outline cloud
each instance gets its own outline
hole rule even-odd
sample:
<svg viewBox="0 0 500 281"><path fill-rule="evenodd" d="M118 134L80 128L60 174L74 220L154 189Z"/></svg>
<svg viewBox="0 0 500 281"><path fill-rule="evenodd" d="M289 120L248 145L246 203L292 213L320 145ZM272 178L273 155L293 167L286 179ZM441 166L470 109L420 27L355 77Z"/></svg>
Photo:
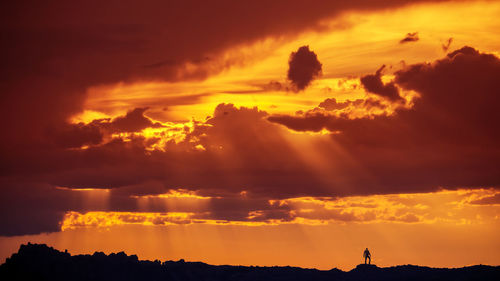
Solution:
<svg viewBox="0 0 500 281"><path fill-rule="evenodd" d="M361 186L365 183L378 192L426 191L432 190L438 186L452 188L462 186L474 187L489 186L500 187L500 179L494 163L500 159L500 151L496 145L500 140L500 135L493 120L500 120L500 114L496 107L499 102L497 78L500 74L500 59L492 54L481 53L470 47L463 47L434 62L410 65L395 73L395 79L389 84L419 93L412 108L400 108L391 115L384 115L353 119L321 112L312 112L298 116L280 115L271 116L267 119L298 131L319 131L326 129L335 133L331 138L349 157L350 161L362 167L366 173L373 176L372 180L356 178L353 167L344 166L342 177L350 179L350 192L370 192ZM379 78L379 71L373 79Z"/></svg>
<svg viewBox="0 0 500 281"><path fill-rule="evenodd" d="M122 198L138 193L137 188L146 183L156 182L149 193L157 193L164 189L181 188L198 191L203 196L233 196L244 190L251 196L275 199L302 196L341 196L385 193L433 191L440 188L499 186L496 163L500 156L497 146L500 137L493 120L499 120L496 76L500 73L500 60L493 55L482 53L467 47L456 51L435 62L410 65L395 74L394 83L403 89L417 92L420 96L411 108L399 108L393 114L369 115L355 118L326 111L313 111L297 116L278 115L272 116L257 108L237 107L231 104L219 104L210 119L193 123L192 128L185 131L182 139L165 143L161 150L146 150L148 138L138 135L128 139L116 138L82 149L60 149L30 150L23 153L4 153L3 158L4 164L0 172L2 177L71 188L103 188L117 190L124 188ZM332 135L297 136L288 129L299 131L332 131ZM128 202L124 199L112 203L117 208ZM144 118L138 109L135 116Z"/></svg>
<svg viewBox="0 0 500 281"><path fill-rule="evenodd" d="M371 75L366 75L360 78L361 83L365 89L371 93L375 94L379 96L384 97L392 101L399 101L403 100L399 93L399 91L395 84L391 82L384 84L381 79L382 75L382 72L386 66L384 65L377 70L375 74Z"/></svg>
<svg viewBox="0 0 500 281"><path fill-rule="evenodd" d="M144 112L149 108L137 108L128 112L123 116L119 116L113 119L97 119L88 124L81 123L73 124L62 123L59 128L50 127L47 129L46 134L53 141L52 146L59 148L77 148L90 145L97 145L103 142L104 138L109 137L109 135L114 133L129 132L129 133L138 132L146 128L159 128L164 127L161 123L153 121L144 115Z"/></svg>
<svg viewBox="0 0 500 281"><path fill-rule="evenodd" d="M369 97L371 98L351 100L346 100L342 102L338 102L335 98L328 98L319 104L318 107L327 111L330 111L329 114L337 113L345 117L350 116L350 118L358 118L361 116L367 116L372 115L372 110L380 110L379 114L373 114L376 115L386 114L387 104L383 104L381 100ZM321 112L317 110L318 108L305 112L306 115Z"/></svg>
<svg viewBox="0 0 500 281"><path fill-rule="evenodd" d="M127 112L125 116L116 117L110 122L108 127L115 132L137 132L143 129L148 128L155 128L162 127L161 123L152 121L143 114L149 108L145 108L135 108L134 110Z"/></svg>
<svg viewBox="0 0 500 281"><path fill-rule="evenodd" d="M411 108L399 108L393 114L370 115L353 118L322 111L312 111L299 116L271 116L257 108L237 107L231 104L221 104L217 106L212 117L203 122L195 122L182 140L166 142L162 150L146 151L147 139L140 135L126 140L119 138L82 150L30 151L26 154L6 155L9 165L1 171L3 176L14 176L72 188L121 188L153 181L162 183L166 188L182 188L199 191L204 196L224 196L245 190L254 196L265 196L276 199L302 195L319 196L342 196L360 194L431 191L441 186L452 188L460 186L477 187L499 185L494 163L500 153L494 144L499 137L491 121L499 119L495 106L496 76L499 72L499 60L495 56L481 53L471 48L462 48L435 62L410 65L395 74L394 85L420 94ZM325 129L335 133L331 136L315 136L302 143L282 125L297 131L320 131ZM476 93L473 99L468 97L471 92ZM143 113L134 115L143 118Z"/></svg>
<svg viewBox="0 0 500 281"><path fill-rule="evenodd" d="M195 79L202 79L231 65L222 56L227 49L270 37L293 36L301 32L321 27L324 20L335 17L347 10L375 10L398 7L407 4L400 1L364 1L356 2L334 1L306 4L301 1L276 1L272 3L261 1L242 2L225 0L213 5L203 1L188 1L172 5L163 1L154 1L147 5L133 1L121 1L119 7L113 2L85 1L70 4L64 1L53 1L51 5L41 6L27 6L15 1L1 6L6 16L1 18L3 39L8 43L2 45L0 72L2 98L0 118L9 134L4 135L0 141L0 152L10 153L14 149L21 151L53 143L52 135L46 135L47 130L54 131L63 126L71 116L82 111L87 89L93 86L122 82L131 83L138 81L171 81ZM195 70L186 72L185 63L194 64ZM32 15L24 18L19 14ZM53 13L56 6L59 13Z"/></svg>
<svg viewBox="0 0 500 281"><path fill-rule="evenodd" d="M486 189L468 190L463 189L454 191L446 190L428 193L373 195L369 196L353 196L337 198L329 197L298 197L279 200L266 200L262 198L249 198L243 195L224 198L217 198L194 196L174 192L153 197L147 197L147 204L141 203L146 207L139 212L127 210L106 212L92 211L84 213L76 211L66 212L61 226L63 230L85 227L97 227L107 228L117 225L129 224L144 225L197 224L219 224L228 225L233 224L249 226L292 223L316 225L320 224L371 223L423 223L427 224L442 223L456 224L471 223L482 224L487 221L496 221L497 212L494 204L498 204L497 196L491 195L499 192L492 189ZM470 201L470 197L485 199L485 203ZM144 198L138 198L136 202L141 202ZM490 198L497 200L490 203Z"/></svg>
<svg viewBox="0 0 500 281"><path fill-rule="evenodd" d="M55 232L60 231L60 222L62 221L65 211L69 210L71 205L76 208L79 208L77 195L72 195L70 191L57 190L48 184L30 182L26 182L3 179L0 182L2 186L0 193L0 225L1 223L0 236L11 236L18 235L37 234L45 232Z"/></svg>
<svg viewBox="0 0 500 281"><path fill-rule="evenodd" d="M7 16L2 18L2 32L7 43L2 45L0 73L2 98L0 118L9 134L5 134L0 141L1 154L48 146L59 133L46 134L63 128L69 118L83 109L87 89L93 86L136 81L172 81L186 79L202 79L225 68L224 63L217 63L228 48L254 42L259 39L278 36L292 36L302 31L319 28L323 19L332 18L347 10L375 10L400 6L404 4L399 1L371 1L353 2L333 1L319 5L307 5L300 1L286 1L286 11L281 1L270 3L255 1L250 4L224 0L215 5L210 5L203 1L189 1L173 5L160 1L145 5L132 1L122 1L118 10L115 4L86 1L70 5L64 1L53 1L53 5L60 11L56 16L52 6L28 6L15 2L1 5ZM183 74L185 63L195 64L199 69L191 74ZM18 16L20 13L36 15L28 19ZM233 13L244 15L235 18Z"/></svg>
<svg viewBox="0 0 500 281"><path fill-rule="evenodd" d="M321 75L322 65L319 61L316 54L312 51L309 50L309 46L301 46L296 52L292 52L289 59L289 67L287 77L291 82L294 87L299 91L303 90L317 77Z"/></svg>
<svg viewBox="0 0 500 281"><path fill-rule="evenodd" d="M485 197L477 200L474 200L470 202L471 204L484 205L500 205L500 193L497 193L497 194L490 196Z"/></svg>
<svg viewBox="0 0 500 281"><path fill-rule="evenodd" d="M5 15L0 19L5 42L2 46L0 72L1 109L0 114L4 133L0 139L0 198L2 207L0 227L5 235L31 234L57 230L62 214L72 210L119 210L137 207L129 197L138 191L126 187L161 183L144 192L153 193L161 190L181 187L208 195L233 195L245 190L254 196L281 198L307 193L318 195L333 194L370 193L369 189L356 188L352 190L341 188L349 181L332 183L329 179L325 182L287 139L288 130L280 125L268 122L266 113L254 108L238 108L226 104L218 107L213 118L194 124L194 128L186 130L186 138L181 141L170 140L159 150L147 150L152 139L137 135L126 138L119 137L108 139L111 131L131 132L155 124L143 108L136 109L119 118L87 124L69 124L70 117L82 111L89 88L101 85L142 81L175 81L205 78L231 65L223 61L226 50L265 38L289 36L321 27L325 19L330 19L348 10L374 10L398 7L404 4L400 1L363 1L357 2L335 1L314 5L300 1L255 2L221 1L214 5L205 1L185 1L174 4L158 1L145 5L132 1L121 1L118 6L111 2L86 1L74 3L55 1L48 5L28 6L16 1L1 5ZM99 205L85 206L85 197L75 191L58 189L61 185L68 188L125 189L121 195L113 194L106 208ZM328 145L321 145L324 155L337 156ZM194 64L195 72L186 72L185 63ZM182 98L174 102L190 103L194 100Z"/></svg>
<svg viewBox="0 0 500 281"><path fill-rule="evenodd" d="M60 128L54 129L53 127L48 129L47 134L50 135L53 140L56 147L69 148L76 148L81 147L87 145L95 145L101 143L103 139L103 134L98 126L94 124L87 124L79 123L77 124L62 124Z"/></svg>
<svg viewBox="0 0 500 281"><path fill-rule="evenodd" d="M401 44L412 42L415 42L419 40L418 32L415 32L411 33L407 33L407 35L402 39L398 42Z"/></svg>
<svg viewBox="0 0 500 281"><path fill-rule="evenodd" d="M330 111L333 110L337 110L342 109L350 105L350 101L338 102L337 101L335 98L327 98L327 99L320 103L318 106L325 109Z"/></svg>

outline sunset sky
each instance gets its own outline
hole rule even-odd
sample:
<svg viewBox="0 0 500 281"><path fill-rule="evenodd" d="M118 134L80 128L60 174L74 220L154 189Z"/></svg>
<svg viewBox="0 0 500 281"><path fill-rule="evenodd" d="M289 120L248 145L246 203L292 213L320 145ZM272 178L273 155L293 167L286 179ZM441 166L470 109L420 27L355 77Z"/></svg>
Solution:
<svg viewBox="0 0 500 281"><path fill-rule="evenodd" d="M27 241L46 244L73 254L124 251L144 259L203 261L210 264L281 265L348 270L362 262L363 249L370 248L373 263L382 266L414 264L438 267L459 267L476 264L500 265L500 1L411 1L407 0L309 1L90 1L7 1L1 4L0 116L2 133L0 140L0 264Z"/></svg>

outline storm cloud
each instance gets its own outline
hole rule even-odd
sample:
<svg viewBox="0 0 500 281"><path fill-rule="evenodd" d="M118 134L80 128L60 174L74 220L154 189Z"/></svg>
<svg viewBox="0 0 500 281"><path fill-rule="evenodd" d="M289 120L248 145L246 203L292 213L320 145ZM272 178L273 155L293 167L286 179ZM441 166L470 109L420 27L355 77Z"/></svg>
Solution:
<svg viewBox="0 0 500 281"><path fill-rule="evenodd" d="M292 52L290 56L289 63L289 67L287 77L291 82L298 92L299 91L304 90L314 79L321 75L322 65L319 61L316 54L308 48L310 46L301 46L296 52Z"/></svg>

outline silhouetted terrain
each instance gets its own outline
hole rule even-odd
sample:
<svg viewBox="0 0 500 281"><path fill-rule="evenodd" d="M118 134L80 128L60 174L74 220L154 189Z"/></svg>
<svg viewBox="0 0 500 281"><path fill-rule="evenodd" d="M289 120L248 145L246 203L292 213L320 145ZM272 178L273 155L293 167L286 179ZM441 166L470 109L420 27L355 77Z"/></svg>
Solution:
<svg viewBox="0 0 500 281"><path fill-rule="evenodd" d="M293 267L214 266L199 262L169 261L163 262L157 261L139 261L136 255L129 256L122 252L108 255L98 251L92 255L78 255L72 256L66 252L61 252L43 244L29 244L20 246L20 250L0 266L0 280L180 280L184 281L247 280L389 280L500 280L500 266L491 266L479 265L453 269L433 268L408 265L384 268L380 268L373 265L359 265L353 270L346 272L336 269L326 271Z"/></svg>

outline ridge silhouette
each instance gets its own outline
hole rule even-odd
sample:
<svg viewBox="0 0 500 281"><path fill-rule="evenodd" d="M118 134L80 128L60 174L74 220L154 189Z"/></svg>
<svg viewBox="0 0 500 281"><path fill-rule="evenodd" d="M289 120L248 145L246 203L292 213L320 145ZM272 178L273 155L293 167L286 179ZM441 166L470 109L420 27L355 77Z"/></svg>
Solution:
<svg viewBox="0 0 500 281"><path fill-rule="evenodd" d="M230 266L226 265L215 266L199 262L187 262L183 260L162 262L158 260L152 261L139 260L136 255L128 255L122 252L107 255L101 252L96 252L91 255L71 255L67 251L62 252L43 244L20 245L19 251L6 260L4 264L0 265L0 280L155 280L212 281L219 280L223 281L236 280L246 281L263 280L343 280L347 281L362 280L493 280L500 280L500 266L493 266L479 265L460 268L434 268L410 265L382 268L368 264L361 264L347 272L335 268L328 270L307 269L287 266L281 267Z"/></svg>

